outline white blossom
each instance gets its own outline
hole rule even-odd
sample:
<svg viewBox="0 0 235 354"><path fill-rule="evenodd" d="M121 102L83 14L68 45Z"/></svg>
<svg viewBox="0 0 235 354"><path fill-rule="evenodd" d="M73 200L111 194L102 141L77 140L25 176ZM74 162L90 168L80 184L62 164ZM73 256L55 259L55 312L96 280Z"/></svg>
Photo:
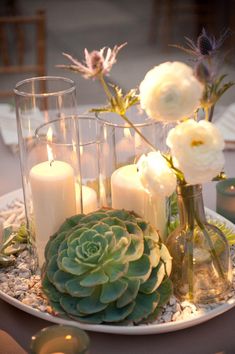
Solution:
<svg viewBox="0 0 235 354"><path fill-rule="evenodd" d="M203 91L203 86L194 75L192 68L185 64L180 62L165 62L155 67L147 73L140 85L140 102L141 106L151 118L160 121L171 122L181 120L187 117L190 117L199 106Z"/></svg>
<svg viewBox="0 0 235 354"><path fill-rule="evenodd" d="M161 154L160 152L151 152L146 155L142 155L138 161L137 164L138 173L142 184L145 189L149 192L152 197L157 196L170 196L174 191L176 187L176 177L172 169L169 167L167 162Z"/></svg>
<svg viewBox="0 0 235 354"><path fill-rule="evenodd" d="M223 153L224 143L223 137L217 127L213 124L204 120L198 122L191 119L179 124L174 128L169 131L166 142L171 150L171 152L175 166L183 172L186 182L190 184L195 184L207 182L217 176L222 170L224 163L224 157Z"/></svg>

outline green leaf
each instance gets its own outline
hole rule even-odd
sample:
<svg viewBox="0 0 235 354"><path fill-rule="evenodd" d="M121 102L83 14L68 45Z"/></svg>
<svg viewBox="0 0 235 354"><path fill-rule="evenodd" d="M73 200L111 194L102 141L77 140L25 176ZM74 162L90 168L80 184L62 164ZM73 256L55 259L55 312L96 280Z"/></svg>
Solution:
<svg viewBox="0 0 235 354"><path fill-rule="evenodd" d="M126 281L122 280L119 279L119 280L112 282L107 283L102 286L101 296L100 297L100 301L103 303L110 303L117 300L125 291L127 289L128 285Z"/></svg>
<svg viewBox="0 0 235 354"><path fill-rule="evenodd" d="M115 305L115 303L110 304L104 312L104 314L103 321L108 322L118 322L122 321L128 317L132 312L135 305L135 302L133 302L123 307L119 308Z"/></svg>
<svg viewBox="0 0 235 354"><path fill-rule="evenodd" d="M53 283L53 278L55 273L58 269L57 260L57 255L54 255L50 260L48 264L46 269L46 273L48 277L49 281Z"/></svg>
<svg viewBox="0 0 235 354"><path fill-rule="evenodd" d="M42 278L42 283L43 291L47 296L50 300L51 301L55 302L59 302L59 300L61 296L60 292L56 289L54 285L50 282L47 276L48 275L44 275L43 280Z"/></svg>
<svg viewBox="0 0 235 354"><path fill-rule="evenodd" d="M129 264L127 263L118 263L112 262L106 266L104 266L104 271L107 275L109 277L109 281L111 282L115 281L126 274L127 273Z"/></svg>
<svg viewBox="0 0 235 354"><path fill-rule="evenodd" d="M78 242L80 239L80 237L84 232L90 230L86 227L74 227L71 231L67 239L67 241L69 244L73 242L74 240Z"/></svg>
<svg viewBox="0 0 235 354"><path fill-rule="evenodd" d="M127 273L127 277L133 278L137 278L143 281L146 281L149 277L151 273L152 268L148 257L149 256L143 255L139 260L135 261L129 263L129 268Z"/></svg>
<svg viewBox="0 0 235 354"><path fill-rule="evenodd" d="M78 316L71 315L70 318L74 319L74 320L82 323L95 324L99 324L103 322L103 313L102 311L91 315L81 316L82 317Z"/></svg>
<svg viewBox="0 0 235 354"><path fill-rule="evenodd" d="M6 243L11 235L13 231L13 230L12 226L10 226L8 227L3 229L2 238L2 244Z"/></svg>
<svg viewBox="0 0 235 354"><path fill-rule="evenodd" d="M172 268L172 258L167 248L164 244L161 244L160 254L161 258L165 265L165 268L167 276L170 276Z"/></svg>
<svg viewBox="0 0 235 354"><path fill-rule="evenodd" d="M130 235L131 242L126 253L126 258L127 256L128 261L135 261L139 259L140 259L144 252L144 241L143 236L132 234L134 235Z"/></svg>
<svg viewBox="0 0 235 354"><path fill-rule="evenodd" d="M128 317L127 319L137 324L138 323L148 318L156 308L160 300L160 296L157 292L153 292L153 293L148 295L139 293L138 294L135 300L135 306L132 312Z"/></svg>
<svg viewBox="0 0 235 354"><path fill-rule="evenodd" d="M58 234L57 234L48 242L46 247L45 250L45 259L49 261L54 255L58 253L59 248L61 244L65 238L66 236L66 232L62 232Z"/></svg>
<svg viewBox="0 0 235 354"><path fill-rule="evenodd" d="M60 299L60 304L63 309L67 314L76 315L78 311L78 309L79 299L77 298L72 297L68 295L62 295Z"/></svg>
<svg viewBox="0 0 235 354"><path fill-rule="evenodd" d="M64 292L66 292L66 286L65 286L67 281L73 279L73 276L71 274L64 272L60 270L56 270L52 278L53 279L53 283L57 289L59 291L63 293Z"/></svg>
<svg viewBox="0 0 235 354"><path fill-rule="evenodd" d="M100 289L95 289L91 296L84 298L80 300L78 306L78 310L82 313L89 315L89 314L93 314L99 312L103 310L107 307L107 304L101 303L100 300Z"/></svg>
<svg viewBox="0 0 235 354"><path fill-rule="evenodd" d="M14 258L16 257L11 256L7 256L3 254L0 254L0 267L7 267L14 264L16 259Z"/></svg>
<svg viewBox="0 0 235 354"><path fill-rule="evenodd" d="M110 231L109 226L108 228L107 224L100 222L99 222L93 226L92 229L96 230L97 232L98 233L104 235L102 234L106 234L105 233Z"/></svg>
<svg viewBox="0 0 235 354"><path fill-rule="evenodd" d="M106 283L109 279L107 275L105 273L103 269L98 269L96 270L91 272L83 278L84 279L80 282L81 286L90 287L96 286L99 285Z"/></svg>
<svg viewBox="0 0 235 354"><path fill-rule="evenodd" d="M61 226L58 231L58 233L60 233L64 231L68 231L72 228L77 225L84 216L84 214L80 214L73 216L67 219L66 220Z"/></svg>
<svg viewBox="0 0 235 354"><path fill-rule="evenodd" d="M50 301L50 305L51 305L56 316L58 316L58 315L63 318L68 318L67 314L65 312L61 306L59 302Z"/></svg>
<svg viewBox="0 0 235 354"><path fill-rule="evenodd" d="M158 317L162 310L164 305L168 302L170 297L173 293L173 287L172 283L170 279L166 279L157 290L157 294L160 295L160 299L158 305L148 318L148 322L152 322L156 320L157 316Z"/></svg>
<svg viewBox="0 0 235 354"><path fill-rule="evenodd" d="M3 252L4 252L5 255L17 254L17 253L21 252L27 248L27 245L24 243L14 242L16 243L11 244L5 248Z"/></svg>
<svg viewBox="0 0 235 354"><path fill-rule="evenodd" d="M65 287L67 291L71 296L76 297L86 297L91 295L94 290L94 288L90 287L85 287L80 285L81 278L75 277L75 278L70 280L65 283Z"/></svg>
<svg viewBox="0 0 235 354"><path fill-rule="evenodd" d="M131 302L133 302L137 295L139 290L140 284L140 280L138 279L126 279L128 286L126 290L123 294L117 301L117 306L118 308L123 307L130 303Z"/></svg>
<svg viewBox="0 0 235 354"><path fill-rule="evenodd" d="M121 238L125 237L125 238L129 236L127 231L123 228L117 225L115 225L110 227L111 230L115 236L117 242L118 244L118 242Z"/></svg>
<svg viewBox="0 0 235 354"><path fill-rule="evenodd" d="M63 270L74 275L81 275L91 269L91 266L83 263L79 263L76 261L67 257L63 257L61 261L62 269Z"/></svg>
<svg viewBox="0 0 235 354"><path fill-rule="evenodd" d="M140 292L144 293L149 294L156 290L159 287L163 280L165 276L165 267L163 263L162 262L155 268L153 268L153 269L150 276L148 280L140 285Z"/></svg>

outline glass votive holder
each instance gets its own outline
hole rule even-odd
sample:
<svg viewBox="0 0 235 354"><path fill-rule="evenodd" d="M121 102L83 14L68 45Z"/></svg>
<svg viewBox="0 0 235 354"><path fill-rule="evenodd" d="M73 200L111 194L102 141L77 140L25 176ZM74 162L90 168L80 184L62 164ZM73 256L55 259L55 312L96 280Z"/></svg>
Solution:
<svg viewBox="0 0 235 354"><path fill-rule="evenodd" d="M14 91L15 95L17 124L20 158L27 226L30 233L30 246L32 251L31 264L32 271L36 269L38 264L42 266L44 258L44 249L48 239L66 219L76 213L76 205L74 180L80 173L79 159L71 160L69 150L73 152L73 144L79 145L74 121L70 123L74 126L66 127L64 123L64 117L68 115L75 115L77 111L76 96L76 87L72 80L61 77L49 76L45 77L37 77L24 80L16 84ZM59 120L60 124L57 131L45 128L49 123ZM38 258L35 253L35 245Z"/></svg>
<svg viewBox="0 0 235 354"><path fill-rule="evenodd" d="M216 211L223 216L232 222L235 223L235 178L228 178L228 179L221 181L216 184Z"/></svg>
<svg viewBox="0 0 235 354"><path fill-rule="evenodd" d="M153 197L145 191L140 181L137 169L136 162L141 155L157 149L162 151L166 151L165 139L169 127L161 124L150 119L136 108L130 111L128 118L132 123L134 127L129 124L116 114L103 114L97 117L103 124L103 131L104 142L101 147L101 169L106 177L104 188L106 192L106 205L116 209L125 209L134 212L148 221L159 230L161 237L165 239L168 217L168 206L167 199L163 197ZM136 129L143 135L146 140L137 133Z"/></svg>
<svg viewBox="0 0 235 354"><path fill-rule="evenodd" d="M77 327L66 325L52 325L54 326L47 327L43 329L38 332L31 338L30 351L31 354L89 354L90 340L86 332Z"/></svg>

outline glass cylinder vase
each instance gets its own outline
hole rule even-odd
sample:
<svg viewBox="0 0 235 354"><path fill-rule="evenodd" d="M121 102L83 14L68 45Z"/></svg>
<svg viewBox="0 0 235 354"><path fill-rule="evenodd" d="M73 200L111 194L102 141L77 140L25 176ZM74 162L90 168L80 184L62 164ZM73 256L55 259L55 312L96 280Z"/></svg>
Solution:
<svg viewBox="0 0 235 354"><path fill-rule="evenodd" d="M39 263L41 267L44 259L44 249L48 239L58 228L66 218L76 213L75 180L80 173L79 158L71 160L71 154L73 150L73 145L79 146L76 123L73 119L67 127L64 119L68 114L73 115L77 113L76 96L76 89L73 81L65 78L49 76L51 77L39 77L27 79L18 83L15 88L16 113L23 189L27 223L31 238L30 243L36 246ZM57 129L53 129L47 125L55 120L59 122ZM37 259L36 255L32 259L32 266L35 270L37 264Z"/></svg>
<svg viewBox="0 0 235 354"><path fill-rule="evenodd" d="M101 114L97 117L103 124L103 131L104 143L102 144L101 163L101 171L106 178L104 180L105 202L107 206L117 209L124 209L133 211L148 221L159 230L161 236L164 240L166 233L166 229L168 218L167 198L159 197L153 198L145 191L140 181L137 169L136 162L141 155L157 149L164 151L166 150L165 139L167 132L170 128L152 120L134 107L128 114L128 119L133 123L134 127L124 121L119 115L111 113ZM142 135L138 134L137 129Z"/></svg>
<svg viewBox="0 0 235 354"><path fill-rule="evenodd" d="M214 225L207 222L204 209L202 194L202 185L177 185L177 197L180 221L180 225L167 238L166 244L170 253L173 258L172 278L175 294L178 297L182 300L188 300L197 303L204 303L213 302L224 298L231 288L232 276L232 266L229 247L227 240L223 233Z"/></svg>

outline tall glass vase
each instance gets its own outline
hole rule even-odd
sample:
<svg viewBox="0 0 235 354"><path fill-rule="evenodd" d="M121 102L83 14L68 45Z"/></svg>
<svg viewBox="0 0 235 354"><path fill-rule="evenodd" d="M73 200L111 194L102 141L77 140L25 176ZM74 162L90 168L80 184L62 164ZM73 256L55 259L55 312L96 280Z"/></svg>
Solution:
<svg viewBox="0 0 235 354"><path fill-rule="evenodd" d="M37 77L24 80L16 84L15 91L16 111L22 180L27 223L31 238L31 244L35 245L32 256L32 269L37 267L37 257L41 267L44 260L44 248L49 238L67 218L76 213L75 182L80 174L79 153L76 159L71 160L74 145L79 146L75 120L66 121L65 116L70 115L75 115L77 111L76 96L76 90L73 80L61 77L49 76L45 77Z"/></svg>
<svg viewBox="0 0 235 354"><path fill-rule="evenodd" d="M232 272L229 245L223 233L215 226L207 222L204 210L201 185L179 185L177 188L177 197L180 221L180 225L168 236L166 244L173 259L172 279L174 287L175 295L182 300L188 300L197 303L204 303L216 301L223 298L231 288Z"/></svg>

